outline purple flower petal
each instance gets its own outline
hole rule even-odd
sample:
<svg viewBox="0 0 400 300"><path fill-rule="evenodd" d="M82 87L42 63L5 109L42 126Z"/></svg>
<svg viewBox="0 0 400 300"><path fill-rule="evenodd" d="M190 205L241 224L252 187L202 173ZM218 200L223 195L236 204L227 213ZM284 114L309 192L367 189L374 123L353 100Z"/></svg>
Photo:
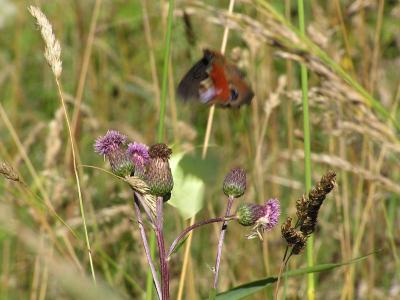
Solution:
<svg viewBox="0 0 400 300"><path fill-rule="evenodd" d="M134 142L129 144L128 145L127 153L130 158L131 158L135 165L135 166L142 167L146 164L147 164L150 158L148 151L148 146L144 144Z"/></svg>
<svg viewBox="0 0 400 300"><path fill-rule="evenodd" d="M119 149L122 145L126 143L127 137L119 132L114 130L108 130L106 134L97 138L94 145L95 152L96 152L101 155L109 155L110 153L115 151Z"/></svg>
<svg viewBox="0 0 400 300"><path fill-rule="evenodd" d="M263 207L264 212L263 216L259 220L265 230L270 230L275 226L277 225L279 219L280 213L280 204L278 199L268 199L270 200L266 201Z"/></svg>

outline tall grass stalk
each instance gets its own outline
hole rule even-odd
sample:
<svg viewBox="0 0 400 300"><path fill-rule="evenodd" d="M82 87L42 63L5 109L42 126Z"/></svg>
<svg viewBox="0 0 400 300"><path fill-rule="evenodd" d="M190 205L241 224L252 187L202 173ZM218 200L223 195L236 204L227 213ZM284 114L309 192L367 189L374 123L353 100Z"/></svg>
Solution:
<svg viewBox="0 0 400 300"><path fill-rule="evenodd" d="M60 98L62 104L65 117L67 125L69 137L71 145L73 165L74 172L78 193L80 211L84 230L85 238L86 245L88 253L91 272L92 277L95 284L96 284L96 279L93 262L91 249L86 222L85 214L84 210L83 201L80 183L79 173L78 173L75 149L76 146L72 132L68 114L63 96L62 91L61 85L58 78L56 76L56 82Z"/></svg>
<svg viewBox="0 0 400 300"><path fill-rule="evenodd" d="M39 8L30 5L29 11L36 20L40 28L42 37L46 46L44 55L53 72L58 91L66 122L71 146L74 174L78 192L79 203L85 237L86 245L88 253L92 278L94 283L96 284L96 278L93 263L90 244L86 222L79 176L76 157L75 148L76 146L72 132L68 114L63 95L61 84L59 80L62 72L61 49L60 43L55 37L50 23L47 18Z"/></svg>
<svg viewBox="0 0 400 300"><path fill-rule="evenodd" d="M310 134L309 109L308 100L308 78L307 69L305 64L301 64L301 83L302 91L303 113L304 149L305 156L304 159L305 181L306 193L309 193L311 186L311 157ZM298 8L299 26L301 35L305 37L304 5L303 0L298 0ZM311 300L315 299L315 278L313 273L309 273L307 276L308 279L307 284L307 298ZM314 265L313 258L314 255L313 250L314 241L313 240L313 236L310 236L307 243L307 263L308 267L312 267Z"/></svg>

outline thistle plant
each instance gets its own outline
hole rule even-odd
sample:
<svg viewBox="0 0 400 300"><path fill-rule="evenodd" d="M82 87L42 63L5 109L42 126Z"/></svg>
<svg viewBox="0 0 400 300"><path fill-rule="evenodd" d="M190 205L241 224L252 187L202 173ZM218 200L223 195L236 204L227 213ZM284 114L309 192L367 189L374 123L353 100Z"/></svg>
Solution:
<svg viewBox="0 0 400 300"><path fill-rule="evenodd" d="M149 147L147 145L135 142L129 144L126 136L115 130L109 130L105 135L97 138L94 144L94 151L108 160L113 173L130 185L133 190L134 209L147 260L159 299L166 300L170 299L169 288L169 262L178 246L192 230L208 224L220 222L222 223L218 244L214 273L213 294L215 295L217 288L223 243L227 226L229 221L236 220L242 226L252 226L252 230L246 237L251 238L259 237L261 241L263 233L270 230L277 225L280 212L280 206L278 199L270 199L262 205L241 203L235 214L230 214L234 200L244 195L246 188L246 172L240 168L235 168L228 172L222 185L224 194L228 197L226 209L224 217L220 217L204 220L185 228L174 240L166 252L163 227L164 221L163 212L165 203L169 198L174 185L172 173L168 162L173 151L165 144L156 144ZM156 237L159 263L159 276L150 253L150 249L142 216L143 210Z"/></svg>

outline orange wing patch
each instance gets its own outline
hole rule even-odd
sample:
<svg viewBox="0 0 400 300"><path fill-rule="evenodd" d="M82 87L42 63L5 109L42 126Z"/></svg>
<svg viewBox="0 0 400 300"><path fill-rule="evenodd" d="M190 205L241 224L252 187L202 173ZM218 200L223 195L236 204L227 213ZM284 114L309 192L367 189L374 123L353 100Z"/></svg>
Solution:
<svg viewBox="0 0 400 300"><path fill-rule="evenodd" d="M224 69L223 67L218 65L214 63L209 74L214 84L214 86L216 94L215 98L221 101L226 102L230 100L230 91L229 86Z"/></svg>

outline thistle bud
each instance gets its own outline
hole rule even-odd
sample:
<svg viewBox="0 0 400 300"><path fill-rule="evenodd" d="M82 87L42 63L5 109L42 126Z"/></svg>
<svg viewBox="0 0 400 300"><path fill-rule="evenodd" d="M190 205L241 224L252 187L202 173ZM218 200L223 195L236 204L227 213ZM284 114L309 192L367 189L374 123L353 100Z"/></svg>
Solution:
<svg viewBox="0 0 400 300"><path fill-rule="evenodd" d="M249 239L253 238L258 237L262 240L262 233L265 231L270 231L273 227L277 225L279 219L280 213L280 207L279 200L275 199L270 199L263 204L265 205L251 204L241 204L238 208L237 213L238 221L241 225L246 226L253 226L252 231L248 236Z"/></svg>
<svg viewBox="0 0 400 300"><path fill-rule="evenodd" d="M117 131L112 130L108 130L106 135L97 138L94 145L95 152L106 157L109 160L113 173L121 177L130 176L134 170L134 166L132 162L129 158L123 147L126 143L126 137Z"/></svg>
<svg viewBox="0 0 400 300"><path fill-rule="evenodd" d="M246 189L246 175L245 171L241 168L234 168L227 174L224 180L223 185L223 191L227 196L237 198L243 195Z"/></svg>
<svg viewBox="0 0 400 300"><path fill-rule="evenodd" d="M147 167L145 176L145 180L148 185L150 189L151 194L158 196L165 196L169 194L172 190L173 186L173 179L168 159L169 159L172 152L168 146L164 144L156 144L151 146L149 150L149 154L150 158Z"/></svg>
<svg viewBox="0 0 400 300"><path fill-rule="evenodd" d="M133 142L135 143L130 143L128 144L127 153L129 157L134 165L135 169L134 175L140 178L144 178L146 166L148 164L150 157L148 151L148 146L144 144Z"/></svg>
<svg viewBox="0 0 400 300"><path fill-rule="evenodd" d="M241 203L243 204L240 204L237 210L238 223L244 226L251 226L255 225L256 221L260 218L263 212L262 207L262 206L255 204Z"/></svg>

